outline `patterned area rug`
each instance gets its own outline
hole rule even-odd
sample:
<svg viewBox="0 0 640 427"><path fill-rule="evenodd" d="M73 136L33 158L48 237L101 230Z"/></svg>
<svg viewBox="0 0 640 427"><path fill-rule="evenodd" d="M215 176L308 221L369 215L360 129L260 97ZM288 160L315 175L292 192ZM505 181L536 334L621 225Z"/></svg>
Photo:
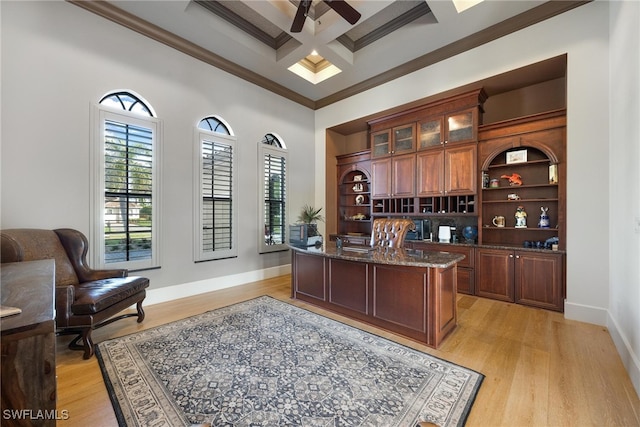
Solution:
<svg viewBox="0 0 640 427"><path fill-rule="evenodd" d="M127 336L99 343L96 352L120 426L187 426L198 424L217 426L412 426L423 420L442 426L460 426L464 424L484 376L478 373L270 297L261 297Z"/></svg>

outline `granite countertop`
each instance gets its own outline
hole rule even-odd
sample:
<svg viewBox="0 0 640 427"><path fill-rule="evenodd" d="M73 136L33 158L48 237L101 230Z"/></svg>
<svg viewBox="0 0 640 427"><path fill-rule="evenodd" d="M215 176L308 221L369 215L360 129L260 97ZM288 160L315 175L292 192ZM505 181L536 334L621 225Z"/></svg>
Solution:
<svg viewBox="0 0 640 427"><path fill-rule="evenodd" d="M334 242L326 242L321 246L300 247L289 245L292 250L320 255L331 258L360 262L369 262L382 264L412 266L417 267L442 268L447 268L464 259L465 255L453 253L434 251L428 251L400 248L389 248L377 247L373 248L365 246L344 246L341 248L337 248Z"/></svg>
<svg viewBox="0 0 640 427"><path fill-rule="evenodd" d="M484 244L480 245L476 243L469 243L463 240L455 243L449 243L435 242L427 240L405 240L405 245L409 243L424 243L426 244L442 246L445 251L447 246L469 247L474 248L504 249L509 250L519 250L532 252L551 253L566 253L566 250L554 250L542 248L495 244Z"/></svg>

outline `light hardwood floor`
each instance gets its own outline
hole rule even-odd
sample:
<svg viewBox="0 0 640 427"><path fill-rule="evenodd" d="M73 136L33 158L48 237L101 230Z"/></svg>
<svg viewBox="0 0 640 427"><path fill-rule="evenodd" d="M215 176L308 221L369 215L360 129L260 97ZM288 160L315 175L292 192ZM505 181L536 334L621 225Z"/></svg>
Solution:
<svg viewBox="0 0 640 427"><path fill-rule="evenodd" d="M640 402L606 328L563 319L562 314L464 295L458 296L458 326L437 351L398 336L290 299L290 275L146 307L146 320L138 325L133 318L119 321L94 332L96 342L149 328L262 295L269 295L369 331L411 347L478 371L486 376L467 422L468 426L640 426ZM70 418L58 422L58 426L117 426L115 417L96 358L82 360L82 352L67 350L68 336L57 339L58 411L67 410Z"/></svg>

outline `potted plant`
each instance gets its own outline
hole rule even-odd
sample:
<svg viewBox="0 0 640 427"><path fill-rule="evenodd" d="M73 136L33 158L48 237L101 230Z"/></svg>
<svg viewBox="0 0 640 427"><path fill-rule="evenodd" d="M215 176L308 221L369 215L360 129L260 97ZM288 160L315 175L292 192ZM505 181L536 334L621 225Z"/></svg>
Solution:
<svg viewBox="0 0 640 427"><path fill-rule="evenodd" d="M290 241L295 244L300 244L308 246L315 245L317 242L322 243L322 238L317 229L317 221L324 221L324 217L320 213L323 208L317 208L305 204L301 210L300 214L298 217L298 224L294 226L291 226Z"/></svg>

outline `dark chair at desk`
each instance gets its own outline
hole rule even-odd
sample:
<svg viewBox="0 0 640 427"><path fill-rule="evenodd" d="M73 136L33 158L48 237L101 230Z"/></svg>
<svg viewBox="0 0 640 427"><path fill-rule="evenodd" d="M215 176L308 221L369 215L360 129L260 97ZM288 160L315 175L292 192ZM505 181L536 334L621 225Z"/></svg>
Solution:
<svg viewBox="0 0 640 427"><path fill-rule="evenodd" d="M399 248L403 247L405 237L408 231L416 228L413 220L405 218L377 218L373 220L371 240L371 246L374 247L380 246L382 247Z"/></svg>
<svg viewBox="0 0 640 427"><path fill-rule="evenodd" d="M143 321L145 314L142 308L142 303L146 296L146 289L149 285L149 280L143 277L129 276L127 269L95 270L90 268L86 261L88 246L87 238L80 232L72 229L43 230L39 229L7 229L0 232L1 263L55 259L55 293L56 327L58 334L78 334L70 343L68 348L84 350L84 358L89 359L94 353L91 333L95 329L122 318L136 316L139 323ZM137 313L118 314L132 305L136 305ZM82 339L82 345L77 344Z"/></svg>

